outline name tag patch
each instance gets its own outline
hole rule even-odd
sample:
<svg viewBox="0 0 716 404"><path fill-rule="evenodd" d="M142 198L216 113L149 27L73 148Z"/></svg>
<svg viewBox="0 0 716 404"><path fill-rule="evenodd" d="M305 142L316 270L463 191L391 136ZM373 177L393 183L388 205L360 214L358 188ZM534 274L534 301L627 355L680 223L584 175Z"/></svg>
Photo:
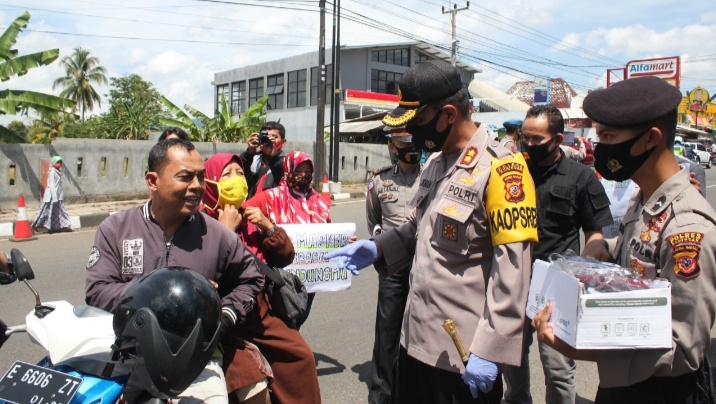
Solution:
<svg viewBox="0 0 716 404"><path fill-rule="evenodd" d="M122 274L143 274L143 239L139 238L140 239L123 240L122 257Z"/></svg>

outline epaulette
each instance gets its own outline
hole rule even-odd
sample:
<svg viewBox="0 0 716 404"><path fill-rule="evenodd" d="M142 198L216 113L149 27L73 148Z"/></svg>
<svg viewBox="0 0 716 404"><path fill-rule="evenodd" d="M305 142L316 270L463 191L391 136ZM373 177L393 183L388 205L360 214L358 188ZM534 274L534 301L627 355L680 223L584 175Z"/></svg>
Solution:
<svg viewBox="0 0 716 404"><path fill-rule="evenodd" d="M503 146L501 146L498 142L494 141L489 141L487 148L490 153L491 154L498 159L502 159L512 155L511 151L510 151Z"/></svg>
<svg viewBox="0 0 716 404"><path fill-rule="evenodd" d="M387 166L386 166L379 169L374 170L373 173L375 175L377 175L388 170L393 166L391 165Z"/></svg>

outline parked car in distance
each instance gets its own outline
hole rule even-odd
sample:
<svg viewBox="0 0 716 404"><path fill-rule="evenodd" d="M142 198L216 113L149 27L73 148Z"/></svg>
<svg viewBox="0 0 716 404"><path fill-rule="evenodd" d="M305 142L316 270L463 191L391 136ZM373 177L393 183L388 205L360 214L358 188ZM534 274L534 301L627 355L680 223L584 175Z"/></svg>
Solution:
<svg viewBox="0 0 716 404"><path fill-rule="evenodd" d="M700 164L705 165L707 169L712 167L711 157L710 153L706 147L706 146L701 143L695 142L684 142L684 145L688 145L696 157L696 161Z"/></svg>

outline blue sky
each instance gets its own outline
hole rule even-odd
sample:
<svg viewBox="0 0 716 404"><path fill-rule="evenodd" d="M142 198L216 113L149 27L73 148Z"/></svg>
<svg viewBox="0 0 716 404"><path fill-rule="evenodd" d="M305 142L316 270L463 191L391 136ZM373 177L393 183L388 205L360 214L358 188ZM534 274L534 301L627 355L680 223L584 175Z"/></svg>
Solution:
<svg viewBox="0 0 716 404"><path fill-rule="evenodd" d="M77 45L90 49L108 69L110 77L135 73L152 82L159 91L178 105L189 104L209 114L213 105L212 73L278 58L313 51L318 47L318 0L228 0L221 2L202 0L72 0L0 0L0 26L4 28L26 9L32 16L28 29L20 35L16 49L25 54L58 47L62 56L69 55ZM520 0L485 0L471 3L469 10L458 13L457 22L460 45L459 59L484 71L478 78L504 91L517 81L531 80L534 74L565 78L582 95L589 89L605 85L606 68L623 66L629 60L666 56L682 56L682 91L689 90L699 85L716 94L716 14L710 2L680 2L661 0L593 1L544 0L539 2ZM441 13L441 7L455 4L439 0L342 0L343 13L341 41L344 46L409 41L395 31L449 47L450 17ZM63 74L56 62L50 66L31 70L27 75L4 83L3 87L52 92L52 81ZM371 26L350 20L368 18ZM330 45L331 16L326 25ZM109 89L100 86L99 92L105 95Z"/></svg>

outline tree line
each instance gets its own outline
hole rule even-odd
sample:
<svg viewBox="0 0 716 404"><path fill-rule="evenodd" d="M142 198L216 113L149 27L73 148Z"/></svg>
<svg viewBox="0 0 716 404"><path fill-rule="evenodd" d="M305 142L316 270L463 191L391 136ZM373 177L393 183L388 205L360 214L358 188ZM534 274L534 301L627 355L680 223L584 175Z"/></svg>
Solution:
<svg viewBox="0 0 716 404"><path fill-rule="evenodd" d="M266 120L267 95L252 105L241 116L234 116L226 98L222 95L217 109L210 116L188 105L180 107L159 93L150 82L135 74L122 77L107 77L107 70L90 50L77 46L70 55L64 57L59 61L65 75L54 80L52 88L61 90L58 96L31 91L6 89L0 90L0 115L24 116L26 121L14 120L6 126L0 125L0 143L33 143L50 144L56 137L143 140L148 139L150 132L163 130L167 126L176 126L186 130L194 141L236 142L245 140L253 132L257 131ZM0 37L0 80L6 82L14 77L23 75L30 69L49 65L59 58L59 48L22 55L14 48L17 37L28 24L31 15L26 12L14 20ZM107 111L87 118L88 113L101 106L102 98L94 86L109 85L109 93L104 95L109 107Z"/></svg>

